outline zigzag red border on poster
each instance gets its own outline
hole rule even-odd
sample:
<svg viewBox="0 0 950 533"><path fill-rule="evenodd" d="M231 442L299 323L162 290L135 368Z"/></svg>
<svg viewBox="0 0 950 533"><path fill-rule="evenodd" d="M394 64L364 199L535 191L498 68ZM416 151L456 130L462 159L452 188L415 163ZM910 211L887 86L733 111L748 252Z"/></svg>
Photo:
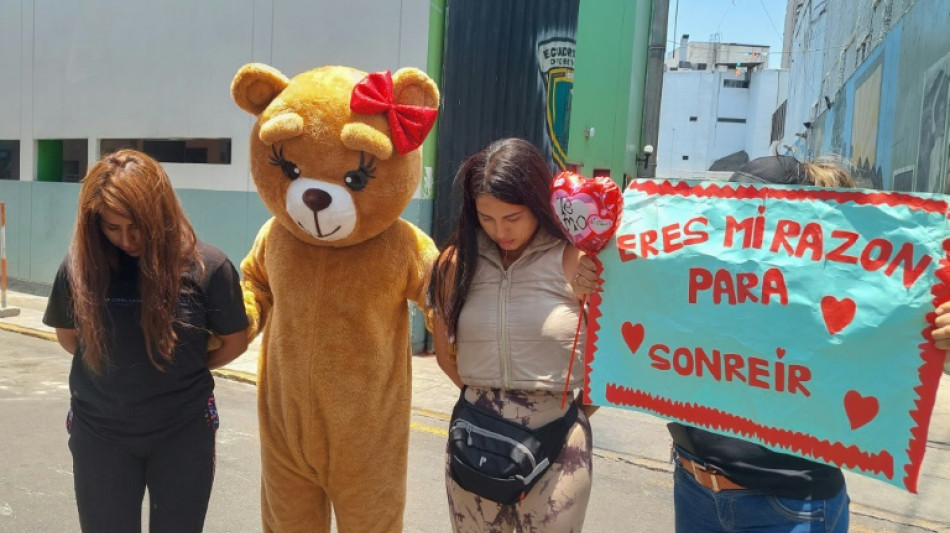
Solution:
<svg viewBox="0 0 950 533"><path fill-rule="evenodd" d="M846 446L839 442L830 442L799 432L761 425L749 419L730 414L723 411L694 404L674 401L662 398L637 390L608 382L604 395L611 404L637 407L663 416L675 418L694 426L715 429L726 429L738 435L753 435L766 444L781 447L797 453L810 455L836 464L884 475L889 479L894 479L894 458L886 451L871 453L861 450L854 446Z"/></svg>
<svg viewBox="0 0 950 533"><path fill-rule="evenodd" d="M920 384L914 389L917 396L915 404L918 408L909 412L916 424L911 430L912 437L909 441L907 451L910 461L905 467L904 483L909 491L916 493L916 485L925 449L930 418L922 413L932 413L946 355L943 351L936 348L932 339L932 333L935 328L935 312L927 313L927 326L920 334L925 341L918 345L923 363L918 369ZM934 307L950 300L950 262L946 257L940 260L936 275L938 282L931 289ZM943 241L944 252L950 258L950 238Z"/></svg>
<svg viewBox="0 0 950 533"><path fill-rule="evenodd" d="M585 364L584 373L584 402L588 404L592 403L590 397L591 390L590 385L591 364L594 359L594 349L600 328L599 319L602 315L599 307L602 302L602 298L600 292L596 292L589 296L588 300L590 304L588 311L588 317L586 334L585 355L584 360ZM602 263L595 261L597 276L601 276L603 269Z"/></svg>
<svg viewBox="0 0 950 533"><path fill-rule="evenodd" d="M933 198L923 198L900 193L868 192L833 189L811 188L759 187L744 185L734 187L708 183L701 185L693 185L685 181L635 180L629 184L628 189L656 195L672 195L692 197L735 199L776 198L797 201L835 201L839 203L854 203L860 205L906 206L910 209L936 213L947 213L947 201Z"/></svg>
<svg viewBox="0 0 950 533"><path fill-rule="evenodd" d="M894 467L893 458L886 452L872 453L838 442L833 443L796 432L761 426L749 420L713 409L669 400L654 399L645 393L611 383L605 392L611 404L635 406L665 416L678 416L679 411L692 414L692 418L680 418L696 426L724 428L738 435L753 434L764 442L800 452L805 449L820 451L811 455L839 465L881 473L892 480ZM918 197L900 193L871 192L808 188L724 186L713 183L693 185L685 181L653 180L635 180L628 185L628 189L656 195L676 195L686 197L737 199L775 198L796 201L831 201L864 205L903 206L909 209L949 215L950 205L946 200ZM927 313L927 326L920 332L924 342L918 345L921 364L918 368L920 384L914 388L917 398L914 403L916 407L908 413L914 422L906 450L909 462L904 467L905 474L902 480L908 491L915 493L929 429L929 414L933 410L945 356L944 352L935 347L931 334L934 329L935 313ZM602 298L598 292L590 297L590 314L587 331L584 390L585 400L590 403L590 375L600 324ZM950 237L942 243L945 254L936 271L937 282L931 289L934 307L950 299ZM610 400L611 395L624 397L623 401ZM713 425L709 420L718 420Z"/></svg>

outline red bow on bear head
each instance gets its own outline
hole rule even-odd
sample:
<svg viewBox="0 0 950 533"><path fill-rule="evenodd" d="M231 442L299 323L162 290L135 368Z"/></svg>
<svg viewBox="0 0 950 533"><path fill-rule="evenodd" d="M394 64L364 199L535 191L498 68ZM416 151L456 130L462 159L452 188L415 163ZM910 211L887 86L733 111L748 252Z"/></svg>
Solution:
<svg viewBox="0 0 950 533"><path fill-rule="evenodd" d="M392 141L397 151L403 155L419 147L423 142L434 124L438 113L437 109L429 107L394 103L393 82L390 71L382 71L369 74L355 86L352 92L350 106L352 111L363 114L386 114L390 125Z"/></svg>

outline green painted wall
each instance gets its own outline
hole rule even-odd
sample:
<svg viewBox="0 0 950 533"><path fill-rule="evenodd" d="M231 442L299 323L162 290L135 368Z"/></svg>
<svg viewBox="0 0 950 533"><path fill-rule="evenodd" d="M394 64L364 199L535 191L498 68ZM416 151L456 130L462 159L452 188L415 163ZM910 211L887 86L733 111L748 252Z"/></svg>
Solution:
<svg viewBox="0 0 950 533"><path fill-rule="evenodd" d="M599 0L594 2L581 2L578 18L577 43L568 152L569 162L581 165L581 173L590 177L596 169L608 169L615 181L621 181L625 173L635 175L636 156L640 145L640 130L650 22L653 5L652 0Z"/></svg>

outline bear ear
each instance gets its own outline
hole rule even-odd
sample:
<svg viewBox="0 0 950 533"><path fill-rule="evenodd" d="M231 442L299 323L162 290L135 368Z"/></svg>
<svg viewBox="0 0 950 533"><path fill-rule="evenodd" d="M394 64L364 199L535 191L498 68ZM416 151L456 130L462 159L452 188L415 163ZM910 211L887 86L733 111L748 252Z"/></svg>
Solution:
<svg viewBox="0 0 950 533"><path fill-rule="evenodd" d="M231 84L231 95L236 104L242 109L256 116L263 112L274 98L288 85L289 79L278 70L265 64L257 63L250 63L241 67L235 76Z"/></svg>
<svg viewBox="0 0 950 533"><path fill-rule="evenodd" d="M402 68L393 74L393 94L396 104L412 105L433 108L439 108L439 91L434 81L424 72L415 68Z"/></svg>

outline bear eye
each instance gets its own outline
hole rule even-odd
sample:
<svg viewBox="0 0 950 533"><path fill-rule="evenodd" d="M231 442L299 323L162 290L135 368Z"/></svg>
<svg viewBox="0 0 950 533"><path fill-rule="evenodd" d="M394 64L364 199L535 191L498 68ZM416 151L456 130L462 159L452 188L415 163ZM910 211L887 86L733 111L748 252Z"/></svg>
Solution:
<svg viewBox="0 0 950 533"><path fill-rule="evenodd" d="M351 170L346 173L343 180L346 185L351 189L355 191L362 190L368 184L369 176L361 170Z"/></svg>
<svg viewBox="0 0 950 533"><path fill-rule="evenodd" d="M362 190L368 183L370 178L374 177L376 169L374 165L375 157L370 157L369 161L366 161L365 152L360 152L360 161L358 169L348 171L344 174L343 181L349 188L355 191Z"/></svg>
<svg viewBox="0 0 950 533"><path fill-rule="evenodd" d="M297 179L301 174L299 167L294 163L284 158L282 145L279 150L274 145L269 161L271 165L279 166L286 177L291 180Z"/></svg>

